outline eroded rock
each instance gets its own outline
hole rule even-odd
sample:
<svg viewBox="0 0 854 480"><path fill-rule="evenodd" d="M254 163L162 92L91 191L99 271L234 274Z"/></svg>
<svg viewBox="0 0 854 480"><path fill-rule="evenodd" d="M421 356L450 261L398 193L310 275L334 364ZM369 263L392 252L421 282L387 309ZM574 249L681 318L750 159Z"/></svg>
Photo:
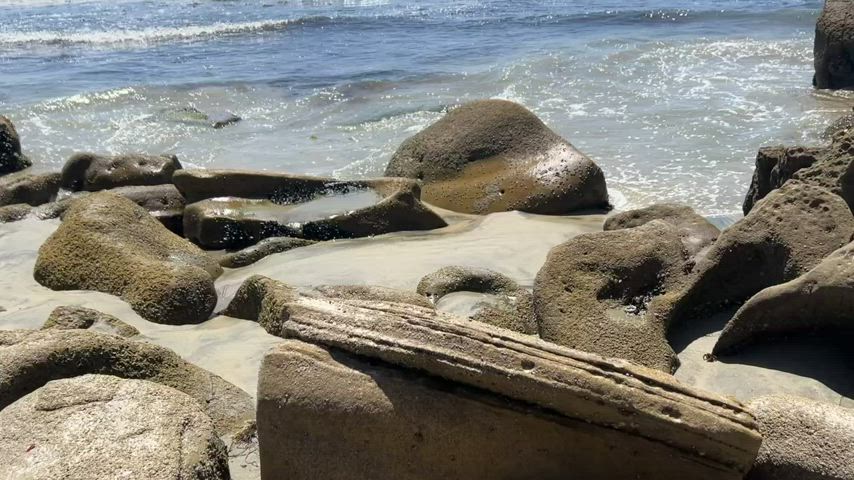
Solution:
<svg viewBox="0 0 854 480"><path fill-rule="evenodd" d="M751 183L743 205L743 211L746 216L756 203L773 190L779 188L787 181L792 178L797 171L811 166L826 154L826 147L779 147L761 147L756 158L755 168Z"/></svg>
<svg viewBox="0 0 854 480"><path fill-rule="evenodd" d="M291 203L309 198L325 190L327 184L336 180L330 178L316 177L269 172L242 170L228 170L186 169L175 172L172 181L190 203L217 197L231 197L274 200L278 203Z"/></svg>
<svg viewBox="0 0 854 480"><path fill-rule="evenodd" d="M238 268L250 265L270 255L285 252L293 249L315 244L315 241L291 237L270 237L262 240L256 244L239 251L230 253L223 256L220 260L220 265L229 268Z"/></svg>
<svg viewBox="0 0 854 480"><path fill-rule="evenodd" d="M29 167L33 164L22 152L21 145L19 136L13 124L7 117L0 115L0 175L4 175L10 173L19 171Z"/></svg>
<svg viewBox="0 0 854 480"><path fill-rule="evenodd" d="M53 310L47 320L42 327L43 330L52 329L68 330L81 329L89 329L100 332L114 334L123 337L132 337L140 334L137 329L113 316L96 310L77 306L60 306Z"/></svg>
<svg viewBox="0 0 854 480"><path fill-rule="evenodd" d="M815 33L814 52L814 62L815 74L813 83L817 88L826 89L845 89L854 87L854 13L852 13L850 2L846 0L827 0L817 22Z"/></svg>
<svg viewBox="0 0 854 480"><path fill-rule="evenodd" d="M143 380L128 380L106 375L86 375L78 377L53 381L0 411L0 459L0 478L52 480L79 478L93 479L142 478L156 480L226 480L230 478L227 452L211 421L194 399L172 388Z"/></svg>
<svg viewBox="0 0 854 480"><path fill-rule="evenodd" d="M454 292L465 291L494 294L512 294L521 288L517 283L505 275L488 269L460 266L446 266L422 278L417 287L416 291L420 294L431 298L434 302L446 295Z"/></svg>
<svg viewBox="0 0 854 480"><path fill-rule="evenodd" d="M699 215L689 206L676 204L655 204L648 207L619 213L609 217L602 228L606 231L637 227L656 219L661 220L674 226L679 230L686 252L691 256L695 255L715 241L720 233L719 229L703 217Z"/></svg>
<svg viewBox="0 0 854 480"><path fill-rule="evenodd" d="M72 156L63 167L61 184L62 188L72 191L97 191L125 186L145 186L167 184L172 182L173 172L183 168L175 155L146 155L140 154L108 155L101 155L90 153L79 153Z"/></svg>
<svg viewBox="0 0 854 480"><path fill-rule="evenodd" d="M253 402L248 394L217 376L185 361L172 351L155 345L126 339L121 337L87 330L66 330L51 329L34 331L28 330L0 331L0 410L52 380L74 377L92 373L132 379L147 380L168 386L193 397L214 422L219 433L226 434L240 427L253 416Z"/></svg>
<svg viewBox="0 0 854 480"><path fill-rule="evenodd" d="M854 331L854 243L850 243L832 253L807 273L791 281L764 289L752 297L742 306L725 327L716 344L713 353L719 355L733 352L755 341L764 341L785 335L814 332L831 334L837 331Z"/></svg>
<svg viewBox="0 0 854 480"><path fill-rule="evenodd" d="M216 303L216 294L212 280L223 272L218 263L192 244L170 232L144 209L127 199L111 193L99 192L73 202L60 226L40 248L34 271L34 278L43 285L56 290L95 290L119 296L130 304L143 318L158 323L175 324L198 323L208 319Z"/></svg>
<svg viewBox="0 0 854 480"><path fill-rule="evenodd" d="M654 220L639 227L580 235L552 249L536 278L534 288L534 308L541 338L573 348L609 357L623 358L649 367L671 372L677 366L677 359L666 339L666 326L648 311L648 304L654 296L679 289L684 281L684 268L686 257L679 229L661 220Z"/></svg>
<svg viewBox="0 0 854 480"><path fill-rule="evenodd" d="M427 297L418 293L379 286L357 285L325 285L316 287L313 289L324 297L354 300L381 301L399 303L410 304L432 309L433 305Z"/></svg>
<svg viewBox="0 0 854 480"><path fill-rule="evenodd" d="M47 203L55 199L59 190L59 173L48 173L36 174L27 170L0 177L0 205L26 204L36 206Z"/></svg>
<svg viewBox="0 0 854 480"><path fill-rule="evenodd" d="M608 208L608 195L603 173L594 162L551 130L534 114L519 104L502 100L483 100L465 104L452 110L440 120L404 142L394 154L385 172L386 176L414 178L424 181L424 201L454 211L479 214L515 210L543 214L563 214L578 210Z"/></svg>
<svg viewBox="0 0 854 480"><path fill-rule="evenodd" d="M751 480L825 480L829 479L850 480L854 478L854 410L838 406L792 396L768 396L755 399L748 404L754 415L763 438L757 458L747 478Z"/></svg>

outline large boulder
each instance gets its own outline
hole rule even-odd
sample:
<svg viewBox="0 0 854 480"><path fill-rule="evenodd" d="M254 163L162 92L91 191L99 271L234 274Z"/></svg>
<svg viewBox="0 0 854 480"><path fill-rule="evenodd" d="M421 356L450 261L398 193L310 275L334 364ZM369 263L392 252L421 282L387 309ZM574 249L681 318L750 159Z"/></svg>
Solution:
<svg viewBox="0 0 854 480"><path fill-rule="evenodd" d="M136 328L111 315L93 309L76 306L60 306L53 310L42 327L43 330L52 329L68 330L85 329L118 335L124 337L134 337L140 333Z"/></svg>
<svg viewBox="0 0 854 480"><path fill-rule="evenodd" d="M226 480L230 478L226 448L219 438L212 422L192 398L171 388L141 380L129 380L103 375L86 375L81 377L53 381L0 411L0 459L0 478L38 480L143 478L153 480Z"/></svg>
<svg viewBox="0 0 854 480"><path fill-rule="evenodd" d="M648 311L648 304L653 296L679 289L684 280L686 256L682 243L679 229L661 220L654 220L639 227L580 235L552 249L536 278L534 286L534 308L541 338L572 348L610 357L623 358L645 366L671 372L677 366L677 359L666 339L666 326Z"/></svg>
<svg viewBox="0 0 854 480"><path fill-rule="evenodd" d="M751 464L761 442L749 413L736 402L681 386L672 377L618 360L614 361L553 345L530 337L412 305L290 296L279 296L277 319L267 318L269 332L317 345L289 342L277 347L264 361L258 384L258 431L263 478L311 479L376 478L424 479L431 478L566 478L568 473L577 478L656 478L741 479ZM332 458L336 461L318 462L317 458Z"/></svg>
<svg viewBox="0 0 854 480"><path fill-rule="evenodd" d="M290 250L315 244L315 241L291 237L268 237L254 245L238 251L229 253L220 258L220 265L227 268L238 268L250 265L270 255L285 252Z"/></svg>
<svg viewBox="0 0 854 480"><path fill-rule="evenodd" d="M171 183L174 172L182 168L176 156L172 155L144 155L140 154L108 155L99 155L91 153L78 153L69 158L62 170L62 188L72 191L96 191L125 186L136 186L157 185Z"/></svg>
<svg viewBox="0 0 854 480"><path fill-rule="evenodd" d="M814 268L803 275L791 281L764 289L748 300L738 311L724 328L713 350L716 355L731 353L753 342L781 336L812 332L831 333L838 331L854 331L854 243L850 243L829 255Z"/></svg>
<svg viewBox="0 0 854 480"><path fill-rule="evenodd" d="M849 0L827 0L816 25L814 48L814 62L815 74L813 82L817 88L826 89L846 89L854 87L854 14Z"/></svg>
<svg viewBox="0 0 854 480"><path fill-rule="evenodd" d="M752 400L748 406L755 417L763 438L759 453L747 478L751 480L854 480L854 410L839 406L791 396L767 396Z"/></svg>
<svg viewBox="0 0 854 480"><path fill-rule="evenodd" d="M249 395L220 377L187 362L170 350L154 345L126 339L118 336L86 330L49 329L37 331L26 330L0 331L0 410L53 380L89 374L109 375L130 379L147 380L168 386L192 397L213 421L219 433L224 434L237 430L253 417L253 401Z"/></svg>
<svg viewBox="0 0 854 480"><path fill-rule="evenodd" d="M19 136L13 124L7 117L0 115L0 175L4 175L10 173L22 170L31 166L31 162L22 152Z"/></svg>
<svg viewBox="0 0 854 480"><path fill-rule="evenodd" d="M265 238L277 236L291 236L314 240L363 237L399 231L436 229L447 225L443 219L420 201L420 187L409 179L387 179L325 183L323 189L311 192L309 196L298 200L291 196L290 201L223 197L205 200L189 205L184 213L184 234L205 249L239 248L254 244Z"/></svg>
<svg viewBox="0 0 854 480"><path fill-rule="evenodd" d="M144 209L127 199L111 193L99 192L75 201L66 213L62 224L40 248L34 271L34 278L43 285L56 290L95 290L119 296L126 301L144 318L157 323L174 324L198 323L208 319L216 303L216 292L212 281L223 272L218 263L192 244L170 232Z"/></svg>
<svg viewBox="0 0 854 480"><path fill-rule="evenodd" d="M47 203L55 199L59 190L59 173L48 173L36 174L29 171L22 171L0 177L0 205L26 204L36 206Z"/></svg>
<svg viewBox="0 0 854 480"><path fill-rule="evenodd" d="M404 142L396 151L386 169L386 176L416 178L424 181L424 200L434 205L459 212L480 214L513 210L544 214L561 214L586 209L608 208L608 195L603 173L595 163L550 129L534 114L519 104L501 100L483 100L465 104L452 110L440 120Z"/></svg>
<svg viewBox="0 0 854 480"><path fill-rule="evenodd" d="M678 229L684 246L687 253L692 256L698 253L716 240L720 233L719 229L705 218L697 213L689 206L677 204L655 204L644 208L618 213L609 217L604 223L603 230L607 231L638 227L656 219L661 220L672 225Z"/></svg>
<svg viewBox="0 0 854 480"><path fill-rule="evenodd" d="M777 146L778 147L761 147L756 157L755 168L749 189L743 204L743 212L746 216L756 203L773 190L779 188L787 181L792 178L797 171L811 166L824 156L827 149L823 147L789 147Z"/></svg>
<svg viewBox="0 0 854 480"><path fill-rule="evenodd" d="M850 241L854 232L854 217L843 199L824 188L791 180L756 204L747 216L724 231L695 267L696 274L685 289L655 299L651 308L669 323L717 312L724 308L736 307L762 289L794 279L816 266L823 258Z"/></svg>
<svg viewBox="0 0 854 480"><path fill-rule="evenodd" d="M325 191L329 183L335 183L335 179L330 178L244 170L228 170L186 169L175 172L172 181L190 203L217 197L231 197L272 200L278 203L292 203L296 201L303 201Z"/></svg>

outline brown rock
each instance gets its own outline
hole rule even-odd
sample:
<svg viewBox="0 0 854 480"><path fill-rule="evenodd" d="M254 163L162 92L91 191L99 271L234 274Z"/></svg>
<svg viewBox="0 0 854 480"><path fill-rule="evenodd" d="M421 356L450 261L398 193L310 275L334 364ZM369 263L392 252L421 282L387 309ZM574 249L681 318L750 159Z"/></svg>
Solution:
<svg viewBox="0 0 854 480"><path fill-rule="evenodd" d="M170 350L154 345L87 330L65 330L52 329L36 331L24 330L0 331L0 410L53 380L89 374L113 375L117 377L150 381L162 384L180 391L195 399L201 407L213 420L219 433L226 434L239 428L253 416L253 402L248 394L217 376L185 361Z"/></svg>
<svg viewBox="0 0 854 480"><path fill-rule="evenodd" d="M113 316L96 310L77 306L60 306L53 310L41 330L54 329L66 330L81 329L89 329L105 333L111 333L123 337L132 337L140 334L137 329Z"/></svg>
<svg viewBox="0 0 854 480"><path fill-rule="evenodd" d="M285 252L293 249L315 244L317 242L300 238L288 237L270 237L262 240L256 244L239 251L227 254L220 258L220 265L227 268L238 268L250 265L269 255Z"/></svg>
<svg viewBox="0 0 854 480"><path fill-rule="evenodd" d="M852 13L850 2L846 0L827 0L816 25L814 48L814 65L815 69L814 86L821 89L845 89L854 87L854 64L852 60L854 56L854 13Z"/></svg>
<svg viewBox="0 0 854 480"><path fill-rule="evenodd" d="M280 173L239 170L222 170L189 169L177 171L173 176L173 182L190 203L217 197L232 197L273 200L277 203L291 203L305 200L325 191L327 184L336 180L329 178L305 176Z"/></svg>
<svg viewBox="0 0 854 480"><path fill-rule="evenodd" d="M664 221L679 229L683 244L687 253L691 256L696 254L714 242L720 234L719 229L703 217L694 212L692 208L684 205L674 204L655 204L648 207L619 213L611 216L606 221L603 228L606 231L637 227L656 219Z"/></svg>
<svg viewBox="0 0 854 480"><path fill-rule="evenodd" d="M0 177L0 205L26 204L37 206L52 201L57 195L59 188L59 173L34 174L29 171L22 171Z"/></svg>
<svg viewBox="0 0 854 480"><path fill-rule="evenodd" d="M28 217L32 213L33 207L24 203L19 204L14 204L0 207L0 223L8 223L18 221Z"/></svg>
<svg viewBox="0 0 854 480"><path fill-rule="evenodd" d="M19 171L29 167L33 164L22 152L19 136L13 124L7 117L0 115L0 175L4 175L10 173Z"/></svg>
<svg viewBox="0 0 854 480"><path fill-rule="evenodd" d="M410 304L432 309L433 305L427 297L415 292L401 290L378 286L356 285L326 285L313 288L317 292L323 297L353 300L366 300Z"/></svg>
<svg viewBox="0 0 854 480"><path fill-rule="evenodd" d="M459 212L483 214L493 212L516 210L544 214L564 214L572 211L608 208L608 196L603 173L595 163L551 130L530 111L518 104L501 100L483 100L469 103L454 109L437 122L404 142L395 153L386 169L386 176L414 178L425 181L424 200L434 205Z"/></svg>
<svg viewBox="0 0 854 480"><path fill-rule="evenodd" d="M72 156L63 167L61 184L62 188L73 191L96 191L125 186L145 186L166 184L171 183L173 173L182 168L176 156L172 155L148 155L132 154L108 156L89 153L79 153Z"/></svg>
<svg viewBox="0 0 854 480"><path fill-rule="evenodd" d="M56 290L95 290L119 296L126 301L145 319L159 323L174 324L198 323L207 320L217 301L213 281L222 271L218 263L196 247L170 232L142 208L127 199L111 193L100 192L75 201L66 213L62 224L41 247L34 271L34 278L43 285Z"/></svg>
<svg viewBox="0 0 854 480"><path fill-rule="evenodd" d="M519 290L520 286L514 281L505 275L488 269L460 266L447 266L423 277L419 283L416 290L419 294L426 296L435 301L446 295L454 292L465 291L493 294L512 294Z"/></svg>

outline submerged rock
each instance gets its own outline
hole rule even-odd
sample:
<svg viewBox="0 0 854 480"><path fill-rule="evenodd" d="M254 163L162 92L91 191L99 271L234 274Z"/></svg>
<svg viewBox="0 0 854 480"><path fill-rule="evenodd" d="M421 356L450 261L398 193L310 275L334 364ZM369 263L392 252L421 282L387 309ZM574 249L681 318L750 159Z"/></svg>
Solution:
<svg viewBox="0 0 854 480"><path fill-rule="evenodd" d="M0 177L0 205L27 204L33 206L41 205L49 202L56 198L59 188L60 173L48 173L36 174L29 171L22 171Z"/></svg>
<svg viewBox="0 0 854 480"><path fill-rule="evenodd" d="M33 212L33 207L24 203L19 203L0 207L0 223L9 223L18 221L28 217Z"/></svg>
<svg viewBox="0 0 854 480"><path fill-rule="evenodd" d="M773 190L779 188L794 175L797 171L811 166L824 156L827 148L821 147L780 147L761 147L756 158L755 168L751 183L743 205L743 212L746 216L756 203Z"/></svg>
<svg viewBox="0 0 854 480"><path fill-rule="evenodd" d="M68 330L50 329L37 331L27 330L0 331L0 410L52 380L74 377L91 373L116 376L131 379L147 380L171 387L192 397L213 420L219 433L226 434L239 428L253 416L253 402L249 395L220 377L187 362L170 350L154 345L87 330Z"/></svg>
<svg viewBox="0 0 854 480"><path fill-rule="evenodd" d="M666 326L647 310L653 296L679 289L684 281L684 265L686 260L679 229L661 220L654 220L639 227L580 235L552 249L536 278L534 286L534 308L541 338L572 348L605 356L625 359L649 367L669 372L674 370L678 361L666 338Z"/></svg>
<svg viewBox="0 0 854 480"><path fill-rule="evenodd" d="M814 62L815 74L813 83L818 89L845 89L854 87L854 15L852 15L851 5L848 0L827 0L817 22L815 33L814 52Z"/></svg>
<svg viewBox="0 0 854 480"><path fill-rule="evenodd" d="M86 375L70 379L53 381L0 411L0 459L0 478L38 480L143 478L153 480L226 480L230 478L227 452L210 419L192 398L171 388L141 380L129 380L103 375Z"/></svg>
<svg viewBox="0 0 854 480"><path fill-rule="evenodd" d="M78 153L69 158L62 170L61 188L73 191L96 191L124 186L143 185L158 185L171 183L174 172L182 168L176 156L172 155L150 155L130 154L109 156L90 153Z"/></svg>
<svg viewBox="0 0 854 480"><path fill-rule="evenodd" d="M748 300L738 311L724 328L713 350L714 355L731 353L755 341L764 341L785 335L814 332L819 333L832 333L845 330L854 332L854 243L850 243L832 253L811 270L791 281L764 289Z"/></svg>
<svg viewBox="0 0 854 480"><path fill-rule="evenodd" d="M607 231L638 227L656 219L661 220L672 225L678 229L685 249L689 256L695 255L713 243L719 236L721 230L697 213L690 206L675 204L655 204L648 207L619 213L608 218L605 223L603 229Z"/></svg>
<svg viewBox="0 0 854 480"><path fill-rule="evenodd" d="M656 299L653 309L669 322L684 320L700 314L714 313L725 307L736 306L761 290L796 278L813 268L826 256L849 242L854 234L854 217L845 202L838 196L823 188L792 180L779 189L773 191L756 205L747 216L723 232L695 268L696 275L685 289Z"/></svg>
<svg viewBox="0 0 854 480"><path fill-rule="evenodd" d="M758 455L747 478L751 480L825 480L829 479L854 480L854 410L838 406L792 396L768 396L757 398L750 402L749 407L755 417L763 439Z"/></svg>
<svg viewBox="0 0 854 480"><path fill-rule="evenodd" d="M521 105L501 100L483 100L469 103L452 110L443 118L404 142L394 154L385 172L387 176L414 178L425 181L423 200L440 207L460 212L481 214L514 210L543 214L563 214L579 210L608 208L608 195L603 173L595 163L551 130L531 112Z"/></svg>
<svg viewBox="0 0 854 480"><path fill-rule="evenodd" d="M735 402L691 389L658 372L555 346L527 336L412 305L288 296L278 297L276 318L267 318L266 327L273 334L318 345L290 341L275 348L265 359L259 378L258 431L263 478L389 478L412 479L441 478L564 478L568 472L579 478L662 478L731 479L743 478L761 443L750 414ZM614 461L614 451L633 453ZM316 458L335 458L329 462L318 462Z"/></svg>
<svg viewBox="0 0 854 480"><path fill-rule="evenodd" d="M317 242L300 238L288 237L270 237L262 240L254 245L239 251L227 254L220 258L220 265L227 268L238 268L250 265L270 255L285 252L290 250L315 244Z"/></svg>
<svg viewBox="0 0 854 480"><path fill-rule="evenodd" d="M19 136L13 124L7 117L0 115L0 175L4 175L10 173L22 170L31 166L31 162L22 152Z"/></svg>
<svg viewBox="0 0 854 480"><path fill-rule="evenodd" d="M526 289L520 288L514 292L498 295L495 303L484 305L470 316L472 320L530 335L538 335L538 326L533 307L533 294Z"/></svg>
<svg viewBox="0 0 854 480"><path fill-rule="evenodd" d="M123 337L132 337L140 334L137 329L111 315L92 309L76 306L60 306L53 310L47 320L42 327L42 330L55 329L63 330L88 329L105 333L111 333Z"/></svg>
<svg viewBox="0 0 854 480"><path fill-rule="evenodd" d="M216 292L212 281L223 272L218 263L192 244L170 232L144 209L127 199L111 193L99 192L75 201L66 213L62 224L40 248L34 271L34 278L43 285L56 290L95 290L116 295L126 301L144 318L157 323L174 324L198 323L208 319L216 303Z"/></svg>
<svg viewBox="0 0 854 480"><path fill-rule="evenodd" d="M207 249L239 248L254 244L265 238L277 236L288 236L316 240L362 237L407 230L428 230L447 226L443 219L419 201L420 191L416 183L405 179L377 179L361 181L325 183L323 188L294 203L277 203L270 200L223 197L200 201L185 208L184 231L188 238Z"/></svg>

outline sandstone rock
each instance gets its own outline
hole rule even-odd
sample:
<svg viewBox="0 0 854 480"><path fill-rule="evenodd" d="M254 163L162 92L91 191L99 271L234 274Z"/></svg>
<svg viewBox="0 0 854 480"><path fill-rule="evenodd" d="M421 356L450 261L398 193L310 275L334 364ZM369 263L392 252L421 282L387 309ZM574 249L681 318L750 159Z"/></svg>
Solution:
<svg viewBox="0 0 854 480"><path fill-rule="evenodd" d="M297 290L285 284L260 275L253 275L244 281L227 307L221 314L235 318L256 321L266 328L268 322L276 322L283 314L282 308L290 301L297 299L300 295Z"/></svg>
<svg viewBox="0 0 854 480"><path fill-rule="evenodd" d="M743 205L743 211L746 216L756 203L767 195L771 191L780 187L794 175L798 170L809 167L825 154L826 148L822 147L766 147L760 148L756 158L756 165L751 183Z"/></svg>
<svg viewBox="0 0 854 480"><path fill-rule="evenodd" d="M398 303L410 304L432 309L433 305L427 297L415 292L401 290L378 286L352 285L326 285L315 287L314 290L324 297L333 298L355 300L368 300Z"/></svg>
<svg viewBox="0 0 854 480"><path fill-rule="evenodd" d="M821 136L824 138L829 139L841 134L846 133L854 128L854 113L842 116L829 125L824 131Z"/></svg>
<svg viewBox="0 0 854 480"><path fill-rule="evenodd" d="M854 13L852 13L850 2L846 0L827 0L825 4L816 26L814 48L814 62L815 74L813 83L817 88L826 89L842 89L854 87L854 39Z"/></svg>
<svg viewBox="0 0 854 480"><path fill-rule="evenodd" d="M59 173L34 174L29 171L23 171L0 177L0 205L10 205L23 203L36 206L49 202L55 198L59 189Z"/></svg>
<svg viewBox="0 0 854 480"><path fill-rule="evenodd" d="M327 185L336 180L328 178L243 170L221 170L188 169L175 172L172 180L177 187L190 203L217 197L232 197L273 200L278 203L291 203L304 200L324 191Z"/></svg>
<svg viewBox="0 0 854 480"><path fill-rule="evenodd" d="M66 330L50 329L37 331L26 330L0 331L0 410L53 380L89 374L100 374L156 382L178 390L194 398L215 424L221 435L236 430L253 417L253 401L248 394L217 376L185 361L172 351L158 346L86 330Z"/></svg>
<svg viewBox="0 0 854 480"><path fill-rule="evenodd" d="M24 203L19 204L13 204L0 207L0 223L8 223L18 221L28 217L33 212L33 207Z"/></svg>
<svg viewBox="0 0 854 480"><path fill-rule="evenodd" d="M703 217L694 212L692 208L684 205L674 204L655 204L645 208L618 213L608 218L602 228L606 231L638 227L656 219L662 220L679 229L683 244L688 255L693 256L714 242L720 234L719 229Z"/></svg>
<svg viewBox="0 0 854 480"><path fill-rule="evenodd" d="M60 306L53 310L45 323L42 327L43 330L52 329L57 329L66 330L73 329L89 329L105 333L111 333L123 337L132 337L140 334L137 329L113 316L104 313L97 310L76 306Z"/></svg>
<svg viewBox="0 0 854 480"><path fill-rule="evenodd" d="M239 251L227 254L222 257L219 262L221 266L229 268L238 268L250 265L270 255L285 252L293 249L315 244L317 242L300 238L288 237L270 237L262 240L256 244Z"/></svg>
<svg viewBox="0 0 854 480"><path fill-rule="evenodd" d="M20 141L18 134L13 124L7 117L0 115L0 175L4 175L10 173L19 171L29 167L32 165L31 161L22 153Z"/></svg>
<svg viewBox="0 0 854 480"><path fill-rule="evenodd" d="M816 266L823 258L850 241L854 232L854 216L841 198L825 189L792 180L779 189L773 191L756 205L746 217L724 231L695 268L696 274L686 289L656 299L652 309L664 318L668 323L719 311L722 307L736 306L764 288L794 279Z"/></svg>
<svg viewBox="0 0 854 480"><path fill-rule="evenodd" d="M110 156L87 153L78 153L69 158L62 170L62 179L61 184L64 189L75 191L96 191L125 186L141 186L166 184L171 183L173 173L182 168L176 156L172 155L149 155L131 154Z"/></svg>
<svg viewBox="0 0 854 480"><path fill-rule="evenodd" d="M725 327L712 352L717 355L733 352L752 342L789 334L812 332L832 333L836 330L854 331L854 243L850 243L832 253L814 268L803 275L791 281L764 289L748 300L738 311Z"/></svg>
<svg viewBox="0 0 854 480"><path fill-rule="evenodd" d="M819 186L827 189L843 198L850 207L854 206L854 131L836 137L830 146L816 162L809 167L799 170L793 174L792 178L808 184Z"/></svg>
<svg viewBox="0 0 854 480"><path fill-rule="evenodd" d="M825 480L829 479L850 480L854 478L854 410L801 398L788 396L767 396L752 400L749 406L755 417L763 438L760 450L748 478L752 480Z"/></svg>
<svg viewBox="0 0 854 480"><path fill-rule="evenodd" d="M316 240L362 237L406 230L427 230L444 227L448 224L419 200L420 191L417 183L404 179L375 179L377 180L325 183L323 189L295 203L276 203L270 200L223 197L201 201L190 205L185 209L184 230L187 238L208 249L239 248L254 244L263 239L276 236L290 236Z"/></svg>
<svg viewBox="0 0 854 480"><path fill-rule="evenodd" d="M538 335L538 326L533 307L533 294L526 289L521 288L512 293L499 295L496 303L484 306L471 316L472 320L530 335Z"/></svg>
<svg viewBox="0 0 854 480"><path fill-rule="evenodd" d="M34 278L43 285L56 290L95 290L119 296L126 301L145 319L159 323L174 324L198 323L208 319L216 303L216 293L212 281L223 271L219 265L195 246L171 233L143 209L129 200L111 193L99 192L74 202L65 215L63 223L40 248L34 271Z"/></svg>
<svg viewBox="0 0 854 480"><path fill-rule="evenodd" d="M648 312L648 303L653 296L679 289L684 279L685 255L679 229L661 220L654 220L639 227L580 235L552 249L536 278L534 288L534 308L541 338L573 348L609 357L623 358L649 367L671 372L677 365L676 356L666 340L666 326Z"/></svg>
<svg viewBox="0 0 854 480"><path fill-rule="evenodd" d="M37 480L142 478L154 480L228 480L229 476L227 452L210 419L189 396L168 387L141 380L128 380L102 375L87 375L76 378L52 381L43 387L0 411L0 459L0 477Z"/></svg>
<svg viewBox="0 0 854 480"><path fill-rule="evenodd" d="M437 122L404 142L393 156L385 172L387 176L415 178L425 181L424 200L434 205L459 212L483 214L493 212L516 210L542 214L563 214L578 210L608 208L608 198L604 175L595 163L551 130L530 111L518 104L501 100L483 100L469 103L454 109Z"/></svg>
<svg viewBox="0 0 854 480"><path fill-rule="evenodd" d="M579 478L743 478L761 442L749 413L734 402L682 386L668 375L564 348L523 335L411 305L302 297L290 300L280 296L279 318L266 321L270 333L319 345L330 350L293 342L279 346L265 359L259 379L258 425L263 478L402 478L566 478L567 472ZM318 462L316 458L335 458L329 462Z"/></svg>
<svg viewBox="0 0 854 480"><path fill-rule="evenodd" d="M416 290L419 294L429 297L435 302L442 297L450 293L461 291L496 294L513 294L521 287L514 281L505 275L488 269L459 266L447 266L423 277L419 283Z"/></svg>

